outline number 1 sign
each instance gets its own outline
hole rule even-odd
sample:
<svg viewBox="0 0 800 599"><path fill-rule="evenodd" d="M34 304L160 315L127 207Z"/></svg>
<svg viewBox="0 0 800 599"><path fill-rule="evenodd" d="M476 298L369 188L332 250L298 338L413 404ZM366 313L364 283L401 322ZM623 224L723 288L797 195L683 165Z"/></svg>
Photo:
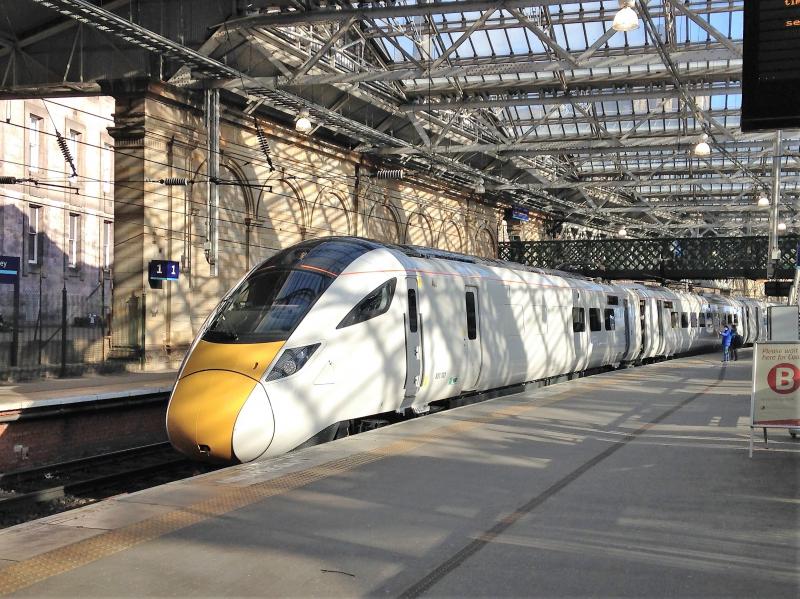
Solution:
<svg viewBox="0 0 800 599"><path fill-rule="evenodd" d="M148 277L151 281L175 281L179 279L180 271L180 262L175 261L154 260L149 262Z"/></svg>

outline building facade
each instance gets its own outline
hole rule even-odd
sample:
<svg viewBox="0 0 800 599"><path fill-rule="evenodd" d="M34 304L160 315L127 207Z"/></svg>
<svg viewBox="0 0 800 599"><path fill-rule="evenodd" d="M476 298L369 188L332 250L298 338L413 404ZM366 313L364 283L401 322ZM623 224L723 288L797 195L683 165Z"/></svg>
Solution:
<svg viewBox="0 0 800 599"><path fill-rule="evenodd" d="M111 273L114 241L114 161L113 140L106 129L113 124L114 99L107 97L4 100L0 105L0 175L15 178L0 186L0 254L19 257L21 262L20 295L20 319L23 326L60 320L62 290L66 289L69 322L101 319L111 305ZM12 318L12 286L4 285L0 287L0 311L7 322ZM71 160L70 164L60 146L67 147Z"/></svg>

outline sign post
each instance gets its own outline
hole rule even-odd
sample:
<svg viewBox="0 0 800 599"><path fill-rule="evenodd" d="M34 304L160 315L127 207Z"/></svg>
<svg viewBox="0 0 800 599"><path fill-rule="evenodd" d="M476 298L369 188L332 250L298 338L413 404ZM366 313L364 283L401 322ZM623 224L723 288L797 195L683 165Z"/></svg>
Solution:
<svg viewBox="0 0 800 599"><path fill-rule="evenodd" d="M0 284L13 284L13 295L12 338L9 365L13 367L17 366L19 349L19 315L20 293L19 281L20 275L20 258L12 256L0 256Z"/></svg>
<svg viewBox="0 0 800 599"><path fill-rule="evenodd" d="M752 457L754 430L762 427L766 445L768 428L792 428L800 426L800 342L796 341L772 341L755 343L752 382L751 414L749 456Z"/></svg>

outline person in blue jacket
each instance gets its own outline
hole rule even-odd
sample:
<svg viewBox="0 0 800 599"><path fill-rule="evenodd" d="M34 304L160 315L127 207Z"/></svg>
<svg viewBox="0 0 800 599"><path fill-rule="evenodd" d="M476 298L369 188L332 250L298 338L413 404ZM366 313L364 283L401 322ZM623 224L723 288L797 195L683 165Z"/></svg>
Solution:
<svg viewBox="0 0 800 599"><path fill-rule="evenodd" d="M730 356L730 349L734 334L733 330L728 326L726 325L720 334L722 338L722 346L723 352L722 363L728 363Z"/></svg>

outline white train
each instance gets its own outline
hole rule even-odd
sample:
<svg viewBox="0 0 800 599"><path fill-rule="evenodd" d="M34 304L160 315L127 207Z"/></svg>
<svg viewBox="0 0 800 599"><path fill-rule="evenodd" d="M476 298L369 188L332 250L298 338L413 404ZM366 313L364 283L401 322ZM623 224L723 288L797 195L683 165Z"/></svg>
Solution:
<svg viewBox="0 0 800 599"><path fill-rule="evenodd" d="M359 238L333 237L303 242L281 252L251 270L225 297L205 322L182 365L167 411L168 436L175 448L196 459L230 462L244 462L288 452L333 425L386 412L426 412L434 402L526 382L719 347L719 332L725 324L737 324L746 344L763 337L765 312L760 302L694 294L634 284L607 285L573 275L421 248L389 245Z"/></svg>

